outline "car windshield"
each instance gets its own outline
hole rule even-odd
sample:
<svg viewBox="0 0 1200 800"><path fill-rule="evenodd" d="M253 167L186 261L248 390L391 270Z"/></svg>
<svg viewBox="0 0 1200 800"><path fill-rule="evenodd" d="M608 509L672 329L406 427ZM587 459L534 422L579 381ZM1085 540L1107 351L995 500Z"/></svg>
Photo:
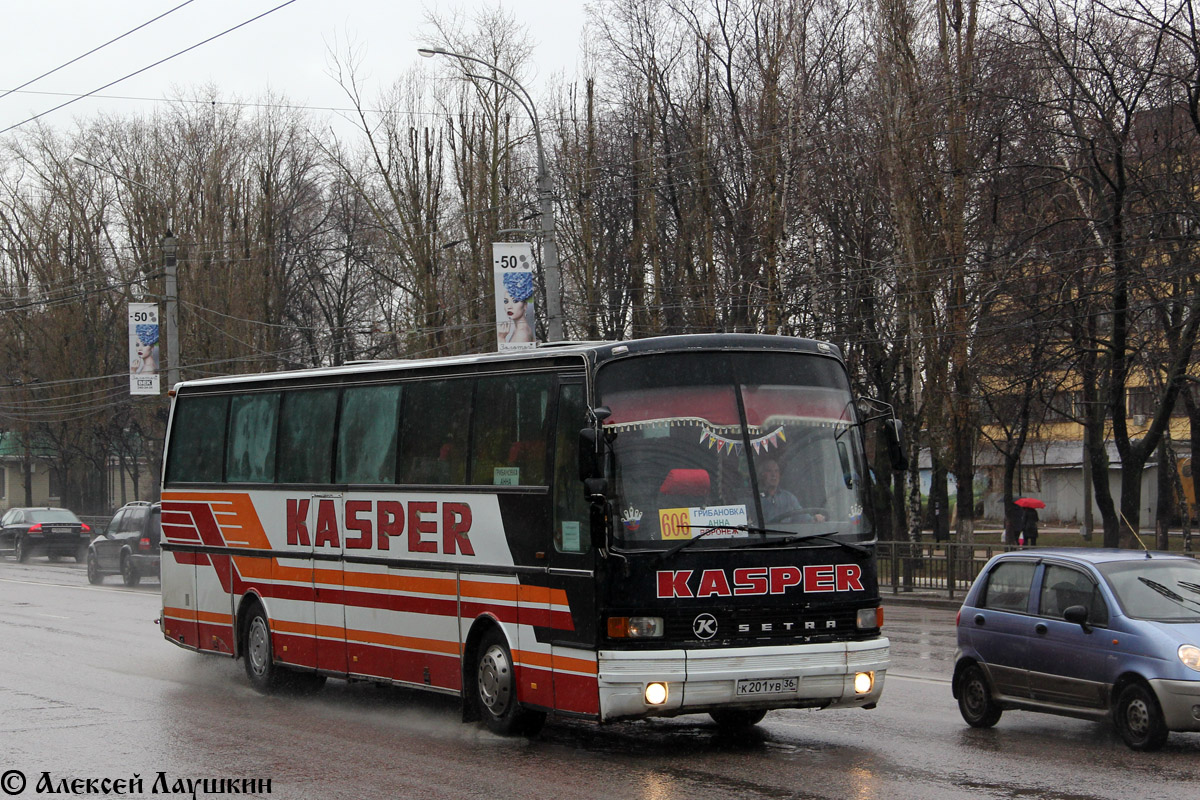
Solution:
<svg viewBox="0 0 1200 800"><path fill-rule="evenodd" d="M615 501L619 519L614 520L614 537L619 547L668 550L696 539L696 546L715 547L811 539L812 544L873 539L872 529L864 515L863 455L851 395L841 365L832 359L801 353L695 353L646 356L617 362L602 368L597 376L599 403L612 411L603 426L613 452Z"/></svg>
<svg viewBox="0 0 1200 800"><path fill-rule="evenodd" d="M1151 558L1100 564L1099 569L1106 578L1126 615L1135 618L1167 622L1200 622L1200 563L1186 559Z"/></svg>
<svg viewBox="0 0 1200 800"><path fill-rule="evenodd" d="M74 513L65 509L40 509L28 511L28 516L33 522L48 523L61 523L76 524L80 522Z"/></svg>

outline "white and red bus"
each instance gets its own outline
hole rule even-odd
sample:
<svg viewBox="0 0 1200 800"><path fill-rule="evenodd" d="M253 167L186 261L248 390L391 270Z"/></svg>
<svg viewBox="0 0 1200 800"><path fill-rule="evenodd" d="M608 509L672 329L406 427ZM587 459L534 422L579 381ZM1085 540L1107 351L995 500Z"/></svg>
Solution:
<svg viewBox="0 0 1200 800"><path fill-rule="evenodd" d="M497 733L531 732L550 714L604 721L705 712L726 727L753 725L774 708L873 707L882 691L890 650L882 625L862 428L840 353L826 343L771 336L695 335L599 344L563 345L516 353L391 362L182 382L176 389L168 431L162 494L162 632L184 648L244 658L248 679L263 692L285 686L319 687L327 676L426 689L461 696L465 719L482 719Z"/></svg>

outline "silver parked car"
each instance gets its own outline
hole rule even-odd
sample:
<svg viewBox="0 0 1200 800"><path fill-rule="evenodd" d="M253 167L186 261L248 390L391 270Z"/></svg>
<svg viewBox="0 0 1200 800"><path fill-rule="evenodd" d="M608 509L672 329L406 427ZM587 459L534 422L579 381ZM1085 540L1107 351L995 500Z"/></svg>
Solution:
<svg viewBox="0 0 1200 800"><path fill-rule="evenodd" d="M971 588L958 615L956 663L952 689L964 720L975 728L996 725L1005 709L1022 709L1085 718L1112 718L1126 744L1137 751L1161 748L1171 731L1200 731L1200 562L1184 556L1127 550L1068 548L1013 551L992 558Z"/></svg>

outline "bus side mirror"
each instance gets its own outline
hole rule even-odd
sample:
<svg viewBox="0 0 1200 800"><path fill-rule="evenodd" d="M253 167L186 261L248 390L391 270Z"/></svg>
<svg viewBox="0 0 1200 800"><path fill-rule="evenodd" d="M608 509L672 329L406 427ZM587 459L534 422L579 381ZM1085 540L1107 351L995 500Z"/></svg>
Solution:
<svg viewBox="0 0 1200 800"><path fill-rule="evenodd" d="M593 503L602 503L608 490L608 481L604 475L602 450L598 443L598 434L595 428L582 428L579 435L579 478L584 485L588 500Z"/></svg>
<svg viewBox="0 0 1200 800"><path fill-rule="evenodd" d="M901 471L908 469L908 461L903 449L903 426L901 421L893 417L884 420L884 427L888 453L894 470Z"/></svg>
<svg viewBox="0 0 1200 800"><path fill-rule="evenodd" d="M597 430L589 426L580 430L578 450L579 458L579 480L584 482L601 477L601 463L597 445Z"/></svg>

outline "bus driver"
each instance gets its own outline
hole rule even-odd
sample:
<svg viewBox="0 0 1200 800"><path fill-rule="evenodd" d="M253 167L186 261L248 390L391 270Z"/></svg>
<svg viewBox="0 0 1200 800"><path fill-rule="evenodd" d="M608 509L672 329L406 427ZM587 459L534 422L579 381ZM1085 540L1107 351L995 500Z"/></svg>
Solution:
<svg viewBox="0 0 1200 800"><path fill-rule="evenodd" d="M825 522L825 516L819 513L813 514L805 513L800 503L794 494L780 486L781 476L781 469L777 461L771 457L759 460L760 497L766 524L774 522Z"/></svg>

